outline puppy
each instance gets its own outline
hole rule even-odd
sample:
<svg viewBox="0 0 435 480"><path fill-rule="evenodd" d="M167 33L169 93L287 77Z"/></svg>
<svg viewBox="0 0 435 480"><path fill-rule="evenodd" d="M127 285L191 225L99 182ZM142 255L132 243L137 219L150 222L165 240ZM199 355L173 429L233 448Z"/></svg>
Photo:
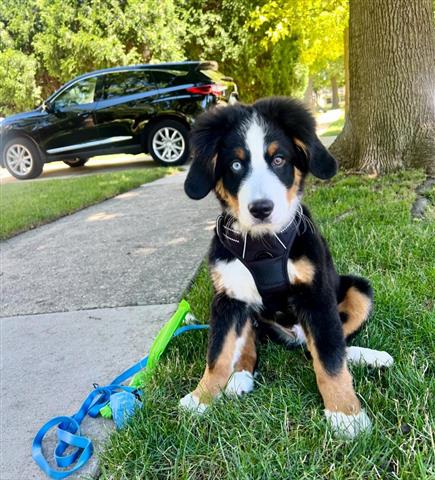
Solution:
<svg viewBox="0 0 435 480"><path fill-rule="evenodd" d="M284 97L261 99L252 105L237 105L213 109L198 118L191 137L193 161L185 183L185 191L191 199L202 199L213 189L221 204L223 213L218 219L209 254L209 266L216 294L211 309L210 330L206 370L196 389L181 400L181 406L201 412L223 391L239 395L253 390L253 376L257 362L256 340L268 336L290 347L304 344L310 352L319 390L325 406L325 415L332 426L341 436L352 437L359 432L370 428L370 422L355 393L346 360L359 361L378 366L389 366L393 360L387 353L352 347L346 348L346 340L358 330L368 318L373 302L372 288L367 280L359 277L337 274L326 243L317 230L306 207L301 204L305 178L308 172L321 179L329 179L337 173L337 163L320 142L315 133L315 121L301 103Z"/></svg>

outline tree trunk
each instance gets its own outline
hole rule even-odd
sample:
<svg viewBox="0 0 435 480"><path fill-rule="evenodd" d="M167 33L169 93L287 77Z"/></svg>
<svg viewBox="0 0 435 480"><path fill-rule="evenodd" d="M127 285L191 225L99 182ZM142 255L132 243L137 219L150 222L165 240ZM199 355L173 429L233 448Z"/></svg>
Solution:
<svg viewBox="0 0 435 480"><path fill-rule="evenodd" d="M335 75L331 77L331 81L332 99L332 109L338 109L339 107L339 96L337 78Z"/></svg>
<svg viewBox="0 0 435 480"><path fill-rule="evenodd" d="M308 82L307 87L304 94L304 102L309 109L314 110L314 96L313 83L313 79L311 76L308 78Z"/></svg>
<svg viewBox="0 0 435 480"><path fill-rule="evenodd" d="M344 31L344 66L345 88L345 116L347 116L349 111L349 30L347 26Z"/></svg>
<svg viewBox="0 0 435 480"><path fill-rule="evenodd" d="M343 167L369 173L378 174L410 167L423 167L430 173L435 172L435 44L432 5L432 0L350 0L349 43L349 61L350 85L349 110L343 131L330 148Z"/></svg>

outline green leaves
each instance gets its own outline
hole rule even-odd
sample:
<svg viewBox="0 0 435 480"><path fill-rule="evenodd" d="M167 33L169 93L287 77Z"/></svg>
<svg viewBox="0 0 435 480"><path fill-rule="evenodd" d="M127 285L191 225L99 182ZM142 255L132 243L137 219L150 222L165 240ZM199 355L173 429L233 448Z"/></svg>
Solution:
<svg viewBox="0 0 435 480"><path fill-rule="evenodd" d="M347 21L347 0L256 0L204 0L75 0L3 0L0 4L0 52L3 56L8 49L14 51L18 62L25 62L27 103L20 100L20 85L14 87L15 77L2 68L3 80L7 74L8 90L14 89L13 95L0 94L0 115L25 108L40 96L45 97L61 84L79 74L101 68L139 63L191 60L218 60L222 72L233 77L240 87L240 96L243 101L252 101L259 97L273 94L300 96L305 88L308 76L333 67L342 56L343 29ZM20 56L20 51L28 56L27 60Z"/></svg>
<svg viewBox="0 0 435 480"><path fill-rule="evenodd" d="M28 56L21 52L10 48L0 51L0 101L1 109L0 114L6 114L13 113L17 110L26 110L33 109L40 100L40 93L41 89L35 83L36 62L34 56Z"/></svg>

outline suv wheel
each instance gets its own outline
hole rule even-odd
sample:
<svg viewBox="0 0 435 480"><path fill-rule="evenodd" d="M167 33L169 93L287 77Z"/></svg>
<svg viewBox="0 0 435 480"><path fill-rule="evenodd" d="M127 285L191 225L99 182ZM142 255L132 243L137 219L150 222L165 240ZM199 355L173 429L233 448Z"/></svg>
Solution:
<svg viewBox="0 0 435 480"><path fill-rule="evenodd" d="M89 159L87 158L83 158L77 157L75 158L62 161L67 165L73 168L75 168L80 167L85 165Z"/></svg>
<svg viewBox="0 0 435 480"><path fill-rule="evenodd" d="M152 127L149 133L148 142L148 150L155 161L164 166L184 164L187 160L189 155L188 142L189 131L182 123L175 120L163 120Z"/></svg>
<svg viewBox="0 0 435 480"><path fill-rule="evenodd" d="M24 137L17 137L7 142L3 150L3 156L4 164L11 175L18 179L30 179L38 177L41 173L43 169L43 161L37 148L33 142L29 139Z"/></svg>

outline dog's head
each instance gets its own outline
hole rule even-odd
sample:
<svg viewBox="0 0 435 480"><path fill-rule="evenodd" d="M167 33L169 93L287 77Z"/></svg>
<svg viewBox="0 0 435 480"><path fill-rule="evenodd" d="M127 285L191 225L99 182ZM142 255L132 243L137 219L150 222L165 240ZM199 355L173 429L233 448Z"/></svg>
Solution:
<svg viewBox="0 0 435 480"><path fill-rule="evenodd" d="M185 183L185 190L188 196L194 199L202 199L213 189L224 208L236 218L240 229L255 234L278 231L290 222L296 213L302 193L304 178L308 172L322 179L332 178L337 171L337 163L316 137L314 119L300 102L283 97L273 97L257 101L252 106L238 105L212 109L199 117L192 132L191 141L193 161Z"/></svg>

